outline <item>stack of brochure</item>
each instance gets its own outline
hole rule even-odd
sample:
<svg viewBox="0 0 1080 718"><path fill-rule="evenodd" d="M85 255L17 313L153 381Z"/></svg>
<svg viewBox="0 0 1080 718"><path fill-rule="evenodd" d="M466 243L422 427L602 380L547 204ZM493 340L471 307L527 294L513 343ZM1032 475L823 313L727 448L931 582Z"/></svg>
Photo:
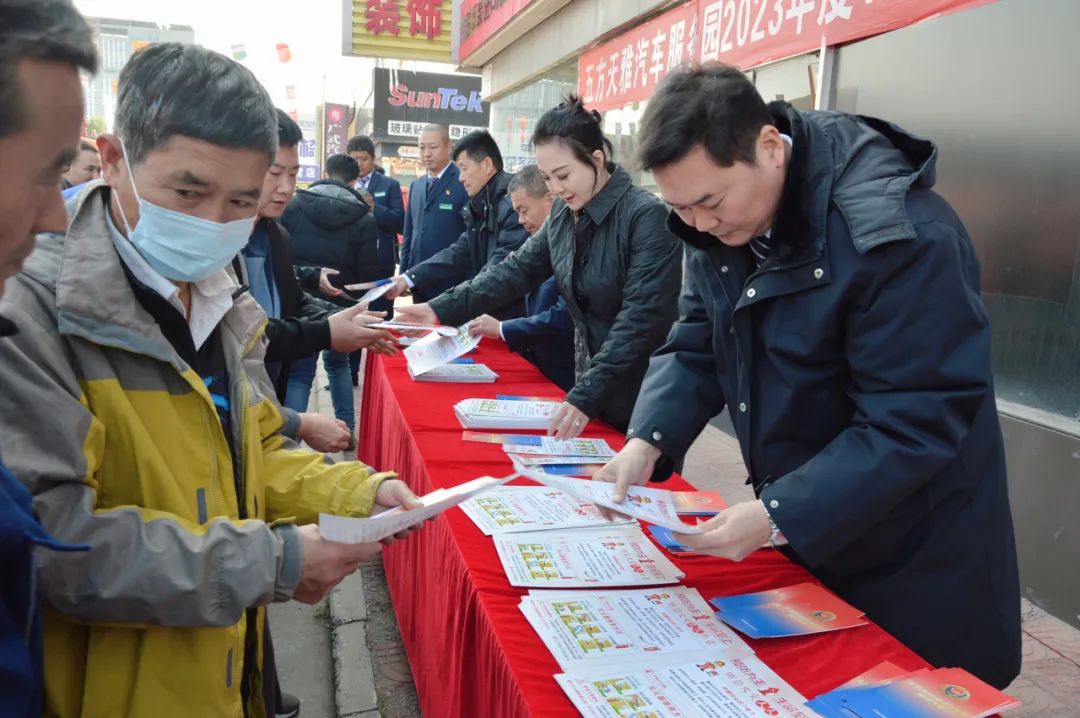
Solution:
<svg viewBox="0 0 1080 718"><path fill-rule="evenodd" d="M1020 702L988 685L963 669L956 668L926 669L909 672L889 662L885 662L840 687L809 701L806 705L825 718L983 718L1020 706Z"/></svg>
<svg viewBox="0 0 1080 718"><path fill-rule="evenodd" d="M484 364L460 364L450 363L435 367L419 375L414 374L411 366L407 367L409 374L414 381L448 383L492 383L498 378L497 374Z"/></svg>
<svg viewBox="0 0 1080 718"><path fill-rule="evenodd" d="M817 718L816 714L804 706L805 698L755 656L731 657L722 651L699 651L694 653L685 653L670 661L650 661L643 665L607 665L555 675L556 680L581 714L587 718L686 718L704 716L711 718Z"/></svg>
<svg viewBox="0 0 1080 718"><path fill-rule="evenodd" d="M466 399L455 405L454 410L462 426L467 429L499 429L540 430L547 429L551 418L560 404L552 402L510 401L492 399Z"/></svg>
<svg viewBox="0 0 1080 718"><path fill-rule="evenodd" d="M652 585L676 584L684 575L635 527L612 529L581 529L567 532L547 531L504 534L495 538L495 546L511 585L522 587L553 588Z"/></svg>
<svg viewBox="0 0 1080 718"><path fill-rule="evenodd" d="M732 627L755 639L784 637L828 632L867 625L863 612L851 606L818 584L802 583L783 588L754 593L710 599L717 609L719 618Z"/></svg>
<svg viewBox="0 0 1080 718"><path fill-rule="evenodd" d="M634 525L634 521L624 518L609 520L601 515L595 504L545 486L501 486L485 494L461 503L460 508L486 536L509 533L561 529L594 528L605 529L615 526Z"/></svg>

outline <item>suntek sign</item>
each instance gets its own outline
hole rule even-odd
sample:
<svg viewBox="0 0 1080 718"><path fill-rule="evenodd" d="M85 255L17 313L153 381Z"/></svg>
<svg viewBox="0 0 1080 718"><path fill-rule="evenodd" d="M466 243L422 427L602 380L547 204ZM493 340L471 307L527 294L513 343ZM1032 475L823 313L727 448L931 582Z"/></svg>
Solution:
<svg viewBox="0 0 1080 718"><path fill-rule="evenodd" d="M417 72L376 67L373 71L374 131L375 139L398 142L415 141L415 128L434 123L446 126L453 135L454 128L488 128L490 117L490 106L483 98L480 76L466 74L456 75Z"/></svg>
<svg viewBox="0 0 1080 718"><path fill-rule="evenodd" d="M412 108L447 110L458 112L471 112L483 114L485 110L482 104L480 92L476 91L471 91L466 95L454 88L439 87L435 92L410 90L406 84L402 83L390 88L389 105L396 107L406 106Z"/></svg>

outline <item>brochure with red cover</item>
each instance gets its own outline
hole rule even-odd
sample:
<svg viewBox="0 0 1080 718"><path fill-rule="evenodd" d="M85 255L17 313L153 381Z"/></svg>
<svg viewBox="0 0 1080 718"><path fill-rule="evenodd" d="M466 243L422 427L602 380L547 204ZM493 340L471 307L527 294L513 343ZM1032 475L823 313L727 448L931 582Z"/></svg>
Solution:
<svg viewBox="0 0 1080 718"><path fill-rule="evenodd" d="M706 516L713 516L728 506L718 492L700 492L680 491L674 492L676 512L681 515Z"/></svg>

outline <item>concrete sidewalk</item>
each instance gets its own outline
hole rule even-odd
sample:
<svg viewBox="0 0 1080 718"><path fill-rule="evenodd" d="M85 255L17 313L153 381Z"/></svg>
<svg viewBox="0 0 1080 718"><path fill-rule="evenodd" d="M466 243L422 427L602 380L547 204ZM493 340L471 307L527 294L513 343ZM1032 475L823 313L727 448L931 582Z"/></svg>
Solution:
<svg viewBox="0 0 1080 718"><path fill-rule="evenodd" d="M303 718L417 718L421 715L408 663L399 634L380 558L367 563L335 589L328 600L313 608L293 603L272 606L270 614L283 689L301 697ZM1024 600L1023 604L1024 662L1022 673L1007 691L1025 704L1005 715L1014 718L1080 718L1080 632ZM684 477L699 490L717 491L730 503L754 498L751 489L745 484L746 474L736 440L715 426L708 426L692 447L685 462ZM324 374L320 366L309 410L333 415ZM360 390L356 390L357 415L360 411Z"/></svg>

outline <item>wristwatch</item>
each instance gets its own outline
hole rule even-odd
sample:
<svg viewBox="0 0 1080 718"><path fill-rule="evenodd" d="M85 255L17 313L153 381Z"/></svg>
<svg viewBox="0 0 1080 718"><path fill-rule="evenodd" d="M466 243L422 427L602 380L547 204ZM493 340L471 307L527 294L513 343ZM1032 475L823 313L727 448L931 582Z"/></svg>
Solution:
<svg viewBox="0 0 1080 718"><path fill-rule="evenodd" d="M761 504L764 511L769 522L770 528L769 543L774 549L789 543L782 533L769 512L765 502L761 499Z"/></svg>

